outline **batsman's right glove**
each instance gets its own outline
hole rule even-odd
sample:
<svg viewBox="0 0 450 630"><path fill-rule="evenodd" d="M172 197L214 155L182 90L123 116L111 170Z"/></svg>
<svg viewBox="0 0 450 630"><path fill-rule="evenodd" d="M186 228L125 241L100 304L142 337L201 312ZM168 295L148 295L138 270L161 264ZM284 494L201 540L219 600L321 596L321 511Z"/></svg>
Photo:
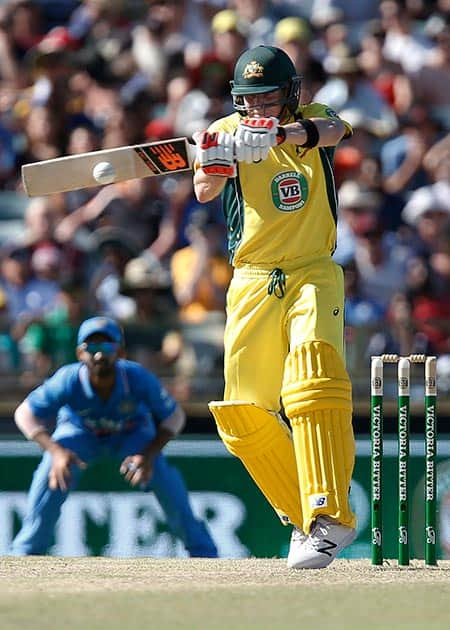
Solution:
<svg viewBox="0 0 450 630"><path fill-rule="evenodd" d="M194 135L194 139L197 145L197 151L196 155L198 163L205 173L209 175L215 175L223 177L236 177L236 168L234 156L234 139L231 134L224 132L211 132L205 131Z"/></svg>
<svg viewBox="0 0 450 630"><path fill-rule="evenodd" d="M283 142L286 137L284 129L278 126L279 120L274 117L246 117L241 120L235 135L235 150L236 160L240 162L253 163L266 160L271 148Z"/></svg>

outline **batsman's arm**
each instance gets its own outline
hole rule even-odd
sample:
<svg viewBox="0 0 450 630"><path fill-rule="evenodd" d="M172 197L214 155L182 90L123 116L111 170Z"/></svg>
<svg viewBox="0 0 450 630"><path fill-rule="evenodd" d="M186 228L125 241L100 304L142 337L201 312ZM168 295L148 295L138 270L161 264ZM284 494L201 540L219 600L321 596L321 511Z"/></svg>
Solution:
<svg viewBox="0 0 450 630"><path fill-rule="evenodd" d="M219 196L224 188L227 180L223 177L214 175L209 175L203 171L204 170L200 168L195 172L193 181L194 183L194 189L197 200L201 203L206 203Z"/></svg>
<svg viewBox="0 0 450 630"><path fill-rule="evenodd" d="M306 148L312 148L316 146L335 146L346 135L347 131L344 122L337 118L321 118L316 117L296 121L283 126L286 135L285 142L305 147Z"/></svg>

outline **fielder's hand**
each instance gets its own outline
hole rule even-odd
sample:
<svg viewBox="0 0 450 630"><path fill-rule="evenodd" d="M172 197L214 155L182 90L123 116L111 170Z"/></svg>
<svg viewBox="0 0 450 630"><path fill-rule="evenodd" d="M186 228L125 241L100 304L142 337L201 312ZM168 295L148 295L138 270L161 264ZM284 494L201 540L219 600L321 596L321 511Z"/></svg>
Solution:
<svg viewBox="0 0 450 630"><path fill-rule="evenodd" d="M145 457L141 454L135 454L137 455L127 456L122 462L120 468L120 472L129 483L133 486L145 487L145 486L153 474L153 462L149 457Z"/></svg>
<svg viewBox="0 0 450 630"><path fill-rule="evenodd" d="M194 139L197 145L197 159L200 166L206 174L224 177L236 177L236 166L234 160L234 139L231 134L224 132L212 132L204 131L194 135Z"/></svg>
<svg viewBox="0 0 450 630"><path fill-rule="evenodd" d="M267 159L269 151L271 148L284 141L285 137L284 130L278 126L279 120L274 117L267 118L247 117L240 122L235 135L235 154L237 162L243 162L252 163Z"/></svg>
<svg viewBox="0 0 450 630"><path fill-rule="evenodd" d="M59 445L55 445L51 451L52 459L51 468L49 472L49 486L51 490L61 489L64 493L68 490L72 477L71 470L71 466L75 465L82 469L86 468L86 463L79 458L74 452Z"/></svg>

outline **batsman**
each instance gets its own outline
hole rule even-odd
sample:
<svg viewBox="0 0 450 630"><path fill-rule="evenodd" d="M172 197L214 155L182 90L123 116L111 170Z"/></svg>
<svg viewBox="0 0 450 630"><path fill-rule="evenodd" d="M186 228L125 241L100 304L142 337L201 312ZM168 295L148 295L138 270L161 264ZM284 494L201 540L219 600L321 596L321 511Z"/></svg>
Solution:
<svg viewBox="0 0 450 630"><path fill-rule="evenodd" d="M234 270L227 296L227 321L225 333L224 400L209 403L220 436L228 450L240 459L284 525L293 525L287 564L291 569L325 568L356 536L356 520L349 504L349 493L355 455L351 383L345 366L343 332L344 290L342 269L331 259L336 243L337 197L333 174L333 158L336 144L352 134L351 126L323 103L300 104L301 79L288 55L276 47L259 46L244 51L236 62L231 89L235 113L213 122L208 129L194 134L197 147L194 181L197 200L203 204L221 195L227 222L229 254Z"/></svg>

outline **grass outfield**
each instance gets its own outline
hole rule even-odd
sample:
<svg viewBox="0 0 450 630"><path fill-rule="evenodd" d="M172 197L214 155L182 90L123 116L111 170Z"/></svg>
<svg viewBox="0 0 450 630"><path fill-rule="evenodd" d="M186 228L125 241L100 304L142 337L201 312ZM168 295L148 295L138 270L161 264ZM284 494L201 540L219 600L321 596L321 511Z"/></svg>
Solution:
<svg viewBox="0 0 450 630"><path fill-rule="evenodd" d="M285 560L270 559L132 559L29 557L23 558L0 558L0 630L83 629L122 630L147 629L237 630L250 628L261 630L312 629L419 629L450 628L450 561L441 561L437 568L424 568L423 562L413 561L408 568L397 568L395 560L383 567L372 567L368 560L337 560L327 569L315 571L295 571L286 569Z"/></svg>

